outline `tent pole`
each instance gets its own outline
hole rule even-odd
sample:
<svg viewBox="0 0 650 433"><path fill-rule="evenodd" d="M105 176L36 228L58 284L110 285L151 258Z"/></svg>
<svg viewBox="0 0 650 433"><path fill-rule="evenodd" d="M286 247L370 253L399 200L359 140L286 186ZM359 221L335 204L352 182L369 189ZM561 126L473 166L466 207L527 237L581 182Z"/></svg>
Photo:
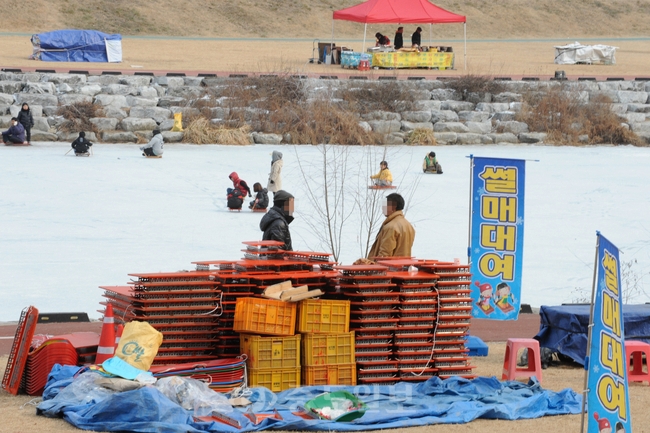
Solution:
<svg viewBox="0 0 650 433"><path fill-rule="evenodd" d="M335 62L336 56L333 55L334 39L334 19L332 19L332 33L330 45L330 49L329 54L331 58L333 65Z"/></svg>
<svg viewBox="0 0 650 433"><path fill-rule="evenodd" d="M430 23L429 41L429 46L433 45L432 44L432 23Z"/></svg>
<svg viewBox="0 0 650 433"><path fill-rule="evenodd" d="M466 21L464 24L464 70L468 69L467 68L466 58L467 54L466 29Z"/></svg>
<svg viewBox="0 0 650 433"><path fill-rule="evenodd" d="M365 51L366 36L367 30L367 23L365 23L364 26L364 36L363 40L362 53L366 52Z"/></svg>

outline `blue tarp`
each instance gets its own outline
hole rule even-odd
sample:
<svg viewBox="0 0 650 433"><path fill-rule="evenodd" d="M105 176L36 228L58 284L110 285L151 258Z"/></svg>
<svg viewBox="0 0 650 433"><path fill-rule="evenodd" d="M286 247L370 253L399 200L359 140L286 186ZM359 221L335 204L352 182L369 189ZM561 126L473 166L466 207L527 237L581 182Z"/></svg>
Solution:
<svg viewBox="0 0 650 433"><path fill-rule="evenodd" d="M49 32L37 34L32 36L32 43L36 46L40 46L39 58L43 61L86 62L108 62L106 41L121 41L122 38L120 34L107 34L102 32L91 30L57 30Z"/></svg>
<svg viewBox="0 0 650 433"><path fill-rule="evenodd" d="M534 338L540 341L540 346L550 348L572 359L576 362L584 365L584 359L587 351L588 329L590 314L590 305L566 305L562 306L540 306L540 331ZM650 343L650 305L646 304L634 305L626 304L622 306L624 325L625 339L638 340Z"/></svg>
<svg viewBox="0 0 650 433"><path fill-rule="evenodd" d="M50 417L61 417L78 428L99 431L164 432L176 433L217 432L232 433L270 429L312 431L357 431L439 424L466 423L478 418L511 420L536 418L549 415L578 414L581 408L581 396L568 388L560 392L544 390L535 379L526 384L514 381L501 382L494 377L473 379L451 378L443 381L436 377L418 384L401 382L393 386L314 386L297 388L275 394L265 388L252 388L253 393L249 398L253 403L253 412L260 413L278 409L284 420L266 419L256 426L239 411L227 415L241 422L242 428L238 429L222 423L195 422L189 412L172 402L151 385L137 390L113 394L87 402L64 398L67 392L60 390L71 383L79 368L55 366L50 374L43 398L37 409L38 413ZM369 407L364 416L352 422L338 423L321 420L304 419L293 414L296 409L319 394L343 389L358 396Z"/></svg>

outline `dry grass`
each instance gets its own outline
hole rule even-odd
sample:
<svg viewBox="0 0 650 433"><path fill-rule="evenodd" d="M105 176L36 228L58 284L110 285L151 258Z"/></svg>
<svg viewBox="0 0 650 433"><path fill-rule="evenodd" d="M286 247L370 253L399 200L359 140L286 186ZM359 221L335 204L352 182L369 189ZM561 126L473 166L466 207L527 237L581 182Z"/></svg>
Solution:
<svg viewBox="0 0 650 433"><path fill-rule="evenodd" d="M358 114L343 109L336 104L324 100L295 106L293 110L285 110L277 115L282 117L283 128L282 132L290 135L292 144L334 144L357 145L379 144L381 140L379 135L365 130L359 125Z"/></svg>
<svg viewBox="0 0 650 433"><path fill-rule="evenodd" d="M346 89L341 96L342 100L348 105L349 110L363 114L375 111L386 111L391 112L410 111L414 109L415 96L411 92L408 86L403 83L392 82L382 83L381 88L371 83L361 83L355 88Z"/></svg>
<svg viewBox="0 0 650 433"><path fill-rule="evenodd" d="M59 126L59 130L67 133L90 132L98 133L99 131L97 127L89 121L92 118L103 116L103 110L99 106L89 102L78 102L68 105L60 106L57 111L57 114L63 116L66 120Z"/></svg>
<svg viewBox="0 0 650 433"><path fill-rule="evenodd" d="M416 129L411 131L405 144L412 145L435 145L437 144L433 130L425 129Z"/></svg>
<svg viewBox="0 0 650 433"><path fill-rule="evenodd" d="M359 124L359 114L348 108L348 104L333 102L326 98L321 100L308 100L303 80L287 75L274 75L274 76L246 78L228 81L225 85L207 89L207 96L195 102L193 106L200 109L201 117L190 123L186 130L184 141L195 143L212 143L215 139L214 134L219 128L223 132L249 128L256 131L283 135L285 142L292 144L344 144L355 145L378 144L381 140L378 135L363 129ZM216 127L209 120L212 106L219 106L225 110L225 116ZM222 136L220 140L233 140L233 137ZM240 139L237 143L245 144Z"/></svg>
<svg viewBox="0 0 650 433"><path fill-rule="evenodd" d="M643 145L643 141L634 133L622 125L623 120L610 110L611 99L605 96L599 96L592 98L585 104L581 99L577 90L568 90L561 86L554 86L546 91L540 92L529 92L524 95L524 103L521 111L517 115L517 120L527 123L531 131L548 133L548 142L567 145L590 144L624 144Z"/></svg>
<svg viewBox="0 0 650 433"><path fill-rule="evenodd" d="M55 29L84 27L111 33L150 35L201 36L207 37L318 38L328 42L332 29L332 11L355 5L361 0L315 0L274 1L242 0L190 0L180 3L174 0L141 0L137 1L115 0L108 2L100 0L68 1L31 0L22 2L13 2L11 7L3 11L4 21L12 23L10 31L30 34ZM647 37L650 32L650 6L647 1L639 0L624 2L617 0L605 0L576 2L511 0L507 2L436 0L437 6L467 16L469 38L505 39L512 38L572 38L594 36ZM363 25L337 20L335 24L335 37L360 39L363 34ZM433 25L434 39L462 38L462 26L457 24ZM368 35L373 35L377 30L392 37L396 24L368 24ZM417 25L405 24L405 34L410 35ZM423 39L428 39L426 26ZM263 50L250 50L256 55Z"/></svg>
<svg viewBox="0 0 650 433"><path fill-rule="evenodd" d="M209 120L204 117L197 117L189 122L184 132L183 141L187 143L202 144L246 145L253 144L249 135L250 129L249 125L244 125L234 128L230 128L223 126L215 126Z"/></svg>
<svg viewBox="0 0 650 433"><path fill-rule="evenodd" d="M465 101L477 101L482 99L487 94L497 94L503 92L504 88L501 82L493 80L492 76L472 74L466 74L450 80L446 81L446 87L454 90Z"/></svg>

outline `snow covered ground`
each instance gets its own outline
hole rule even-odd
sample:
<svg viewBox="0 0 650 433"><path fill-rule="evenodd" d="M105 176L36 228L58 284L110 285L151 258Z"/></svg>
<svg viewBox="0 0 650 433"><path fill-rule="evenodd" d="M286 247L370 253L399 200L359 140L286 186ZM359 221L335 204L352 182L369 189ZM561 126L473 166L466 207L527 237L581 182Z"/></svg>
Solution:
<svg viewBox="0 0 650 433"><path fill-rule="evenodd" d="M48 143L25 147L0 147L0 322L18 320L22 308L34 304L41 312L85 312L98 319L102 291L97 286L126 284L129 273L194 269L191 261L225 259L232 260L242 257L242 241L262 239L258 224L262 214L245 211L236 214L225 209L225 189L231 185L227 175L234 170L252 186L255 181L266 185L272 150L284 152L283 188L296 196L296 219L291 225L294 249L325 251L305 219L316 212L306 195L298 160L318 185L320 153L317 146L215 146L167 145L163 159L144 159L135 145L95 145L93 158L64 156L69 144ZM632 276L641 278L639 285L650 294L650 148L618 147L558 147L513 145L509 146L450 146L433 148L403 146L350 148L350 161L371 157L372 166L350 164L348 184L357 175L363 184L370 171L376 172L384 151L400 193L416 187L413 197L407 201L407 217L416 228L413 254L419 258L450 260L457 258L466 263L468 229L469 155L540 160L527 163L523 281L522 302L535 306L556 305L586 295L591 287L597 229L622 250L621 263L631 262ZM359 222L357 214L347 221L340 262L348 265L361 256L358 232ZM424 175L421 171L421 160L429 150L435 150L444 169L444 175ZM648 302L648 296L640 295L633 302Z"/></svg>

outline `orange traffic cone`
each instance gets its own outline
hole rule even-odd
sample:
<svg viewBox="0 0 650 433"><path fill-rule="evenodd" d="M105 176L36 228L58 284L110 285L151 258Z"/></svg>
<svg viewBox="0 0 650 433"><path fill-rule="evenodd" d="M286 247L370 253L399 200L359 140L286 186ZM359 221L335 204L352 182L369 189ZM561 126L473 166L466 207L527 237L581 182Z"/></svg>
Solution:
<svg viewBox="0 0 650 433"><path fill-rule="evenodd" d="M124 327L122 324L118 324L117 327L116 331L115 346L116 350L121 338L122 332L123 334Z"/></svg>
<svg viewBox="0 0 650 433"><path fill-rule="evenodd" d="M115 349L115 333L113 311L112 304L107 304L103 320L103 324L95 361L95 364L101 364L106 360L114 356Z"/></svg>

